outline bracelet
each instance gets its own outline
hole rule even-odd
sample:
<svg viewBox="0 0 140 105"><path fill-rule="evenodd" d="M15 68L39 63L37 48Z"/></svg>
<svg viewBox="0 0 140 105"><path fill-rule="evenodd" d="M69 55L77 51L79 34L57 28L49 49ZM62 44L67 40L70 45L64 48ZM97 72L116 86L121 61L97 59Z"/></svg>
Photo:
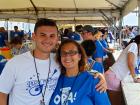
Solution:
<svg viewBox="0 0 140 105"><path fill-rule="evenodd" d="M88 71L90 73L94 75L98 73L100 73L96 70L90 69L92 70Z"/></svg>
<svg viewBox="0 0 140 105"><path fill-rule="evenodd" d="M140 75L138 75L134 74L136 75L132 78L135 80L140 79Z"/></svg>

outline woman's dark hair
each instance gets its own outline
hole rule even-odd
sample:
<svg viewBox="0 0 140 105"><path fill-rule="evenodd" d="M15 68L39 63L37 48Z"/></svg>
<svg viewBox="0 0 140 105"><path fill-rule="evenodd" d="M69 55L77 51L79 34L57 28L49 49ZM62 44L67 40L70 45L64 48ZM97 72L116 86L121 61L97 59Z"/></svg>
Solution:
<svg viewBox="0 0 140 105"><path fill-rule="evenodd" d="M44 26L53 26L57 28L58 31L58 28L55 21L51 19L41 18L39 19L38 19L36 23L34 28L34 32L36 32L39 27Z"/></svg>
<svg viewBox="0 0 140 105"><path fill-rule="evenodd" d="M140 44L140 35L135 36L137 37L131 39L129 43L129 44L133 42L135 42L137 45Z"/></svg>
<svg viewBox="0 0 140 105"><path fill-rule="evenodd" d="M139 52L139 46L138 46L140 43L140 35L135 36L137 37L131 39L127 46L131 43L133 43L133 42L137 44L138 48L138 55L140 55Z"/></svg>
<svg viewBox="0 0 140 105"><path fill-rule="evenodd" d="M81 58L78 65L79 67L79 72L85 71L86 69L86 65L87 57L83 48L80 44L73 40L67 39L63 41L62 42L57 51L56 58L57 61L60 65L61 69L61 73L64 74L65 74L65 70L66 71L64 66L63 65L61 61L61 51L63 46L67 44L71 44L70 43L75 45L77 47L79 55L80 54L81 54Z"/></svg>
<svg viewBox="0 0 140 105"><path fill-rule="evenodd" d="M92 40L86 40L81 43L81 44L85 51L87 56L89 57L93 55L96 50L96 46L94 41Z"/></svg>
<svg viewBox="0 0 140 105"><path fill-rule="evenodd" d="M21 39L18 35L17 37L13 38L10 43L11 44L17 45L18 44L22 44L22 37Z"/></svg>
<svg viewBox="0 0 140 105"><path fill-rule="evenodd" d="M75 27L75 31L80 32L78 33L82 32L82 30L83 26L82 25L78 25L76 26Z"/></svg>

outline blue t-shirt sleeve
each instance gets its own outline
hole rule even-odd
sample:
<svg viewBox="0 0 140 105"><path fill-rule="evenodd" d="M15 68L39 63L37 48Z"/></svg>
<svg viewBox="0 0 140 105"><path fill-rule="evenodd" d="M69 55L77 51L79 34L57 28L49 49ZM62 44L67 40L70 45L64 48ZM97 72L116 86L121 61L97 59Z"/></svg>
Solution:
<svg viewBox="0 0 140 105"><path fill-rule="evenodd" d="M95 87L97 84L98 82L99 84L99 79L94 79L93 77L93 81L92 86L93 87L91 97L92 102L93 100L94 105L111 105L107 94L106 92L104 93L105 92L100 93L99 91L96 91Z"/></svg>
<svg viewBox="0 0 140 105"><path fill-rule="evenodd" d="M101 73L104 73L104 69L103 65L99 62L96 61L92 68L94 70L96 70Z"/></svg>
<svg viewBox="0 0 140 105"><path fill-rule="evenodd" d="M94 55L93 54L93 58L103 58L104 53L103 55L104 51L104 50L98 41L95 42L96 47L96 51Z"/></svg>

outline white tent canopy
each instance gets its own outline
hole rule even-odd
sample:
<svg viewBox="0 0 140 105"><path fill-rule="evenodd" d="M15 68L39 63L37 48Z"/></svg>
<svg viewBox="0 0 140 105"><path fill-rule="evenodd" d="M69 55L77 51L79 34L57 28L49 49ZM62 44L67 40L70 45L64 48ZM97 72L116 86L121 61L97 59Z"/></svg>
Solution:
<svg viewBox="0 0 140 105"><path fill-rule="evenodd" d="M137 0L0 0L0 19L24 19L21 21L32 22L38 18L50 18L54 19L58 21L58 23L90 23L97 24L95 23L106 24L110 24L110 23L113 19L117 20L120 18L120 14L122 11L122 15L126 15L127 14L135 8L137 7Z"/></svg>

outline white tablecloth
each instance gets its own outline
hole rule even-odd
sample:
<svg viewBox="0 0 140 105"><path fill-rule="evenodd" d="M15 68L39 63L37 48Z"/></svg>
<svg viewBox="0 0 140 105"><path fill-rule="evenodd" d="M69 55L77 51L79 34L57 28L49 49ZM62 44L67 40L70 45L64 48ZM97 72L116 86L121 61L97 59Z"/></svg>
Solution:
<svg viewBox="0 0 140 105"><path fill-rule="evenodd" d="M140 105L140 83L134 83L131 77L129 75L126 79L125 77L125 80L121 82L122 86L122 90L124 95L124 100L125 98L126 105Z"/></svg>

